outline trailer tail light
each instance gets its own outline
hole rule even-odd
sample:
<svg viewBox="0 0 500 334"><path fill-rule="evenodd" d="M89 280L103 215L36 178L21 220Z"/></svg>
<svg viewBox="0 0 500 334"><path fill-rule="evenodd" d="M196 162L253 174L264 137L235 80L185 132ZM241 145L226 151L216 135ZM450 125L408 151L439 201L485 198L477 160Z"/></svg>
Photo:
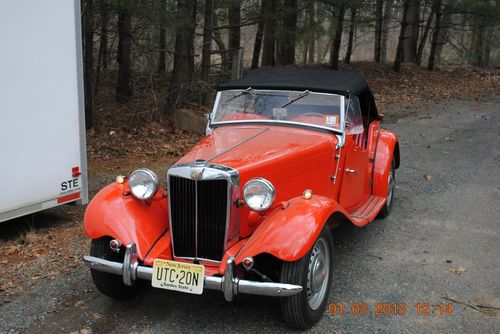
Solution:
<svg viewBox="0 0 500 334"><path fill-rule="evenodd" d="M74 167L72 169L72 176L75 177L79 177L81 174L80 170L78 166Z"/></svg>

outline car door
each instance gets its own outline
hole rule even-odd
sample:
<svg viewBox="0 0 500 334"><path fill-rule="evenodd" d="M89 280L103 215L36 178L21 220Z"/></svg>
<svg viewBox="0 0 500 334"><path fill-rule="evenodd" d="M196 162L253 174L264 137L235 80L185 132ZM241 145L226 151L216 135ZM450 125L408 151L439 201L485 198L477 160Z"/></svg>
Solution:
<svg viewBox="0 0 500 334"><path fill-rule="evenodd" d="M339 199L340 203L346 210L350 211L355 209L368 198L370 192L369 189L369 153L367 147L367 136L364 128L360 108L359 101L356 96L351 98L346 114L346 156L344 162L342 182Z"/></svg>

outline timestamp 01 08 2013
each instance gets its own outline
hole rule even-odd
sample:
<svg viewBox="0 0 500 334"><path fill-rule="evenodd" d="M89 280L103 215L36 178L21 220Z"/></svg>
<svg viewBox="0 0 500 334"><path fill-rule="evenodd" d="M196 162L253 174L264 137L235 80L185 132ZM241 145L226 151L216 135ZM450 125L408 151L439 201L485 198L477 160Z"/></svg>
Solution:
<svg viewBox="0 0 500 334"><path fill-rule="evenodd" d="M453 307L452 303L442 303L438 304L422 303L411 304L403 303L377 303L373 304L363 303L353 303L349 305L341 303L333 303L328 305L328 311L331 316L341 316L345 314L362 315L389 316L400 316L412 314L419 316L431 316L435 315L442 316L453 314Z"/></svg>

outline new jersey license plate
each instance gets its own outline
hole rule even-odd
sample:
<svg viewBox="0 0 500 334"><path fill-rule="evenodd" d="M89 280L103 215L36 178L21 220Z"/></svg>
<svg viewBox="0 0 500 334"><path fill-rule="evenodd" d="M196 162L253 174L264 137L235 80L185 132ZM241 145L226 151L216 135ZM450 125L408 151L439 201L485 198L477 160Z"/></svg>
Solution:
<svg viewBox="0 0 500 334"><path fill-rule="evenodd" d="M200 265L159 259L155 259L153 266L153 270L152 285L153 287L177 291L194 294L202 294L203 290L204 266Z"/></svg>

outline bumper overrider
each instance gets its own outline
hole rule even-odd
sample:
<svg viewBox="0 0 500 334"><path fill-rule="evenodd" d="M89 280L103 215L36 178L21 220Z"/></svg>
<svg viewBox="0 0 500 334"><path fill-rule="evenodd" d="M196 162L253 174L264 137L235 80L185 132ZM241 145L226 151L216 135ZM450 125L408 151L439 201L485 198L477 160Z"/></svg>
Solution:
<svg viewBox="0 0 500 334"><path fill-rule="evenodd" d="M217 290L223 292L226 301L232 301L235 295L242 294L247 294L280 297L288 297L302 292L302 286L284 283L264 282L251 281L240 279L234 275L235 271L235 262L233 256L227 259L224 276L220 277L204 277L204 289ZM153 268L139 265L137 254L137 249L135 243L131 243L126 246L125 256L123 263L103 259L91 256L84 256L83 258L86 265L92 269L108 273L122 276L124 284L130 286L138 279L147 280L152 280Z"/></svg>

